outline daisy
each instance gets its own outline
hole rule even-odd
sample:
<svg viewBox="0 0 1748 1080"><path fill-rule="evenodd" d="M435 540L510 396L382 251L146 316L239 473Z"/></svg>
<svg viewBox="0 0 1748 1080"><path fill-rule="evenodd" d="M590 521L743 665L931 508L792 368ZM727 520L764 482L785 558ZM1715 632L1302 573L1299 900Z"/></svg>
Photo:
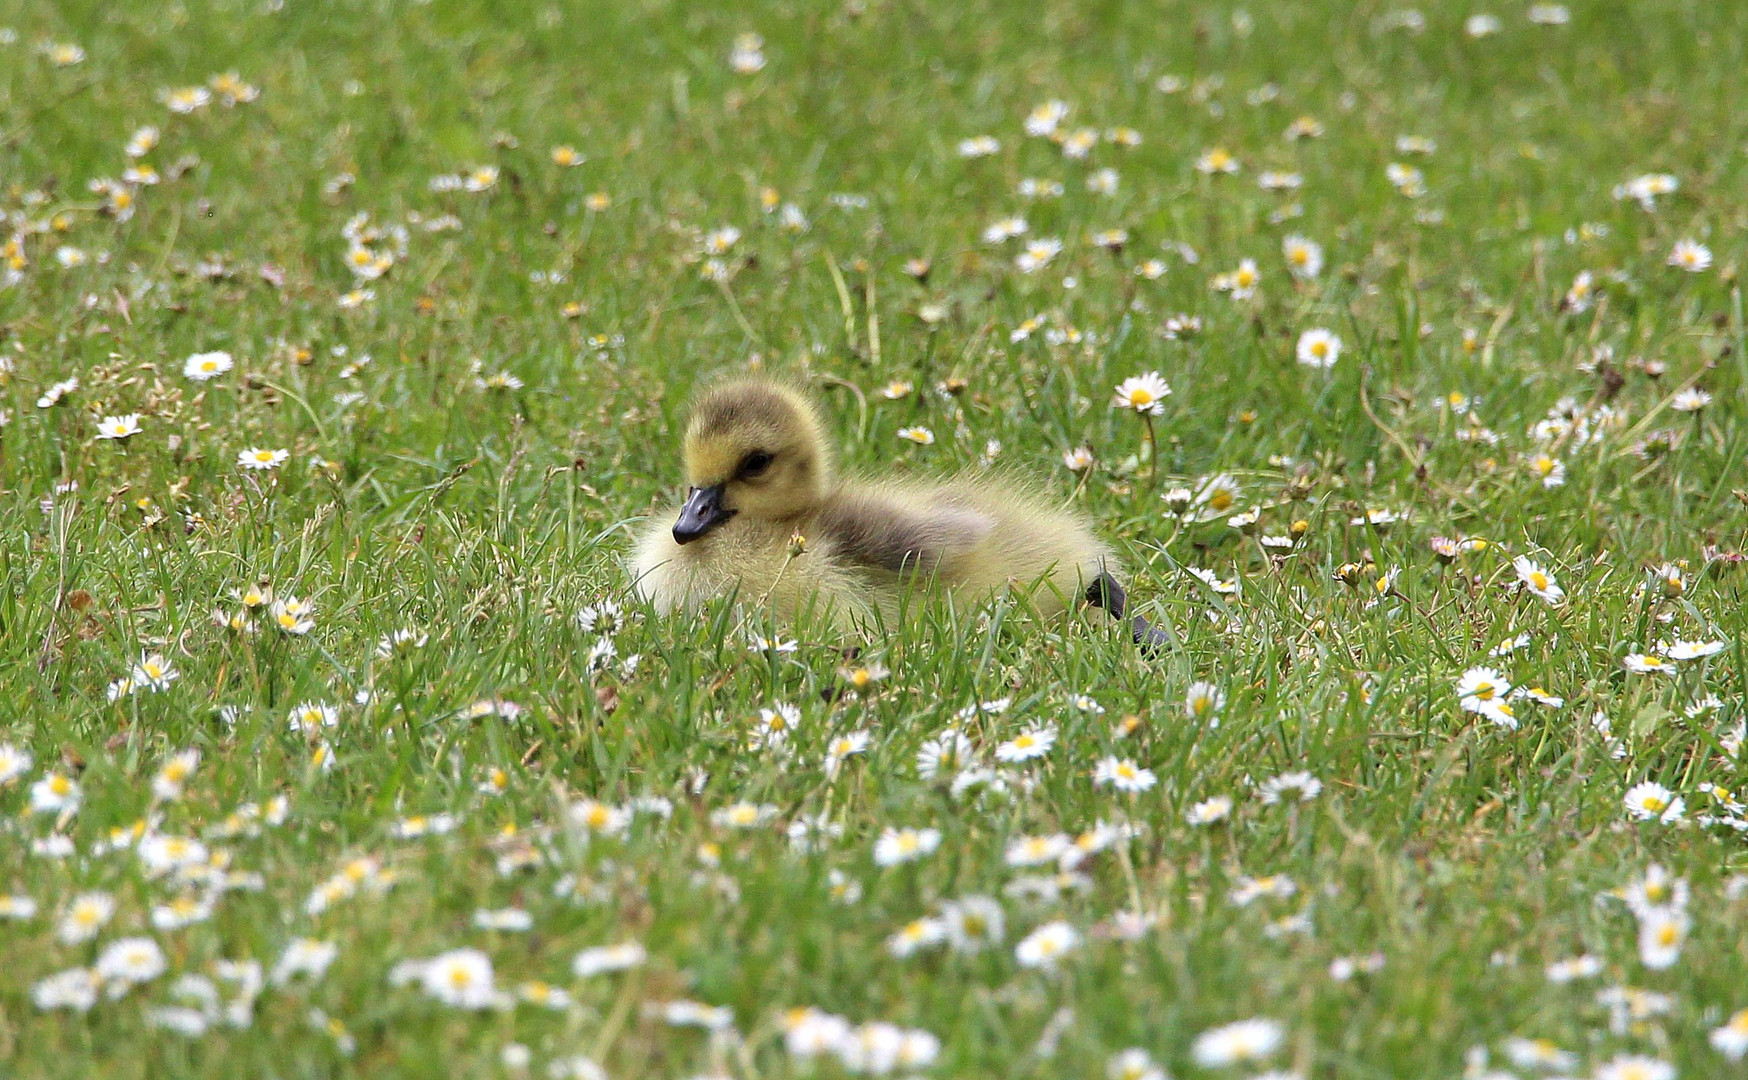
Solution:
<svg viewBox="0 0 1748 1080"><path fill-rule="evenodd" d="M1543 570L1537 563L1525 556L1519 556L1512 562L1520 582L1537 597L1552 605L1557 606L1563 601L1565 594L1552 575Z"/></svg>
<svg viewBox="0 0 1748 1080"><path fill-rule="evenodd" d="M1127 230L1121 229L1111 229L1095 232L1089 235L1089 241L1096 247L1113 251L1119 251L1128 243L1129 237Z"/></svg>
<svg viewBox="0 0 1748 1080"><path fill-rule="evenodd" d="M889 954L897 958L907 958L922 949L945 941L947 932L943 922L932 918L923 918L912 921L901 928L887 940L886 947Z"/></svg>
<svg viewBox="0 0 1748 1080"><path fill-rule="evenodd" d="M1317 243L1299 235L1290 235L1283 240L1282 249L1290 273L1301 280L1312 280L1319 276L1324 262L1323 248Z"/></svg>
<svg viewBox="0 0 1748 1080"><path fill-rule="evenodd" d="M941 836L939 830L931 828L917 829L913 828L897 829L889 827L882 831L876 843L874 857L876 865L887 867L915 861L933 853L940 846Z"/></svg>
<svg viewBox="0 0 1748 1080"><path fill-rule="evenodd" d="M1386 174L1389 181L1402 196L1412 199L1419 198L1427 192L1422 170L1391 161L1386 168Z"/></svg>
<svg viewBox="0 0 1748 1080"><path fill-rule="evenodd" d="M1005 913L999 901L984 896L972 895L943 903L940 921L945 930L947 939L952 948L963 953L974 953L1005 939Z"/></svg>
<svg viewBox="0 0 1748 1080"><path fill-rule="evenodd" d="M898 438L922 446L931 446L935 441L935 434L928 428L920 425L901 429L896 433Z"/></svg>
<svg viewBox="0 0 1748 1080"><path fill-rule="evenodd" d="M282 449L251 448L238 453L237 465L244 470L258 471L279 469L290 457L289 451Z"/></svg>
<svg viewBox="0 0 1748 1080"><path fill-rule="evenodd" d="M1628 672L1643 674L1674 674L1674 668L1661 657L1642 653L1629 653L1622 659L1622 665Z"/></svg>
<svg viewBox="0 0 1748 1080"><path fill-rule="evenodd" d="M957 148L959 155L963 158L971 159L991 156L1000 152L1001 144L995 137L987 135L981 135L964 139L959 142Z"/></svg>
<svg viewBox="0 0 1748 1080"><path fill-rule="evenodd" d="M1680 908L1657 908L1641 917L1639 929L1639 952L1641 961L1646 968L1653 970L1663 970L1673 966L1677 961L1691 925L1690 917Z"/></svg>
<svg viewBox="0 0 1748 1080"><path fill-rule="evenodd" d="M1310 773L1301 771L1281 775L1267 779L1258 788L1258 798L1266 805L1273 805L1284 802L1310 802L1320 794L1323 784Z"/></svg>
<svg viewBox="0 0 1748 1080"><path fill-rule="evenodd" d="M1147 416L1163 414L1163 402L1173 391L1156 370L1143 375L1130 377L1116 387L1113 406L1117 408L1133 409L1139 415Z"/></svg>
<svg viewBox="0 0 1748 1080"><path fill-rule="evenodd" d="M1516 688L1512 693L1513 698L1524 698L1543 706L1556 709L1563 708L1565 704L1565 699L1557 695L1552 694L1538 686Z"/></svg>
<svg viewBox="0 0 1748 1080"><path fill-rule="evenodd" d="M1193 826L1212 825L1229 818L1234 806L1234 800L1229 796L1222 795L1203 800L1192 805L1186 813L1186 822Z"/></svg>
<svg viewBox="0 0 1748 1080"><path fill-rule="evenodd" d="M1562 461L1545 453L1540 453L1529 457L1528 464L1531 474L1539 479L1544 488L1551 489L1563 486L1566 478L1566 466Z"/></svg>
<svg viewBox="0 0 1748 1080"><path fill-rule="evenodd" d="M1236 174L1240 169L1240 163L1235 157L1223 148L1216 147L1208 150L1198 157L1195 164L1196 170L1206 175L1227 174Z"/></svg>
<svg viewBox="0 0 1748 1080"><path fill-rule="evenodd" d="M160 947L151 938L132 937L115 940L100 953L94 967L95 973L106 982L125 988L157 978L167 970L167 961Z"/></svg>
<svg viewBox="0 0 1748 1080"><path fill-rule="evenodd" d="M1709 248L1691 240L1681 240L1674 245L1667 259L1667 265L1693 273L1706 271L1712 264L1712 254Z"/></svg>
<svg viewBox="0 0 1748 1080"><path fill-rule="evenodd" d="M875 689L877 684L889 676L891 672L882 664L877 662L861 666L851 667L846 665L838 670L839 677L852 689L860 693L868 693Z"/></svg>
<svg viewBox="0 0 1748 1080"><path fill-rule="evenodd" d="M1054 745L1057 735L1055 728L1049 726L1031 729L998 746L995 752L997 760L1006 763L1015 763L1035 759L1046 755Z"/></svg>
<svg viewBox="0 0 1748 1080"><path fill-rule="evenodd" d="M489 958L478 949L464 948L444 953L420 963L417 980L427 994L446 1005L475 1011L496 1005L498 998L493 985L493 967Z"/></svg>
<svg viewBox="0 0 1748 1080"><path fill-rule="evenodd" d="M1499 727L1514 731L1520 726L1514 707L1509 700L1491 700L1481 703L1472 711Z"/></svg>
<svg viewBox="0 0 1748 1080"><path fill-rule="evenodd" d="M1228 474L1218 474L1202 481L1192 497L1194 504L1204 507L1211 516L1222 517L1228 514L1242 494L1241 489L1236 479Z"/></svg>
<svg viewBox="0 0 1748 1080"><path fill-rule="evenodd" d="M1064 467L1075 473L1083 472L1091 468L1096 460L1090 447L1082 446L1065 452L1063 456Z"/></svg>
<svg viewBox="0 0 1748 1080"><path fill-rule="evenodd" d="M1661 864L1652 863L1647 866L1643 875L1610 894L1619 898L1638 919L1646 919L1661 908L1685 909L1690 900L1691 890L1686 879L1676 877Z"/></svg>
<svg viewBox="0 0 1748 1080"><path fill-rule="evenodd" d="M475 911L472 922L475 927L483 930L507 932L526 932L533 928L533 917L523 909L511 907L500 909L480 909Z"/></svg>
<svg viewBox="0 0 1748 1080"><path fill-rule="evenodd" d="M296 636L307 634L315 625L313 618L314 604L294 596L273 601L270 607L270 614L273 624L282 632Z"/></svg>
<svg viewBox="0 0 1748 1080"><path fill-rule="evenodd" d="M191 748L177 752L169 757L153 779L153 795L162 800L172 800L181 798L185 786L197 767L200 757L199 749Z"/></svg>
<svg viewBox="0 0 1748 1080"><path fill-rule="evenodd" d="M321 980L329 967L339 954L339 947L333 943L305 938L298 938L289 943L267 977L268 982L276 986L284 985L299 976L313 982Z"/></svg>
<svg viewBox="0 0 1748 1080"><path fill-rule="evenodd" d="M1562 1049L1549 1040L1512 1037L1504 1041L1502 1049L1507 1059L1520 1069L1536 1069L1554 1072L1567 1072L1575 1068L1578 1062L1577 1055Z"/></svg>
<svg viewBox="0 0 1748 1080"><path fill-rule="evenodd" d="M1069 133L1058 142L1065 157L1072 160L1084 160L1098 141L1098 134L1096 130L1088 128L1082 128Z"/></svg>
<svg viewBox="0 0 1748 1080"><path fill-rule="evenodd" d="M1748 1007L1733 1014L1725 1024L1712 1030L1708 1037L1710 1044L1730 1061L1740 1061L1748 1052Z"/></svg>
<svg viewBox="0 0 1748 1080"><path fill-rule="evenodd" d="M476 385L481 389L492 391L514 391L522 389L525 385L522 379L508 372L498 372L481 379L476 379Z"/></svg>
<svg viewBox="0 0 1748 1080"><path fill-rule="evenodd" d="M1053 134L1062 120L1066 118L1069 108L1067 104L1058 100L1050 100L1034 108L1025 121L1023 127L1027 134L1034 137L1047 137Z"/></svg>
<svg viewBox="0 0 1748 1080"><path fill-rule="evenodd" d="M1200 721L1211 721L1210 726L1218 726L1218 716L1226 701L1225 693L1212 682L1198 681L1190 684L1185 693L1185 712L1189 719Z"/></svg>
<svg viewBox="0 0 1748 1080"><path fill-rule="evenodd" d="M570 805L568 813L569 820L588 834L610 836L621 836L629 830L633 815L627 810L592 799L584 799Z"/></svg>
<svg viewBox="0 0 1748 1080"><path fill-rule="evenodd" d="M755 653L765 653L781 655L789 655L797 652L799 648L799 641L784 638L780 634L774 638L768 638L761 634L753 633L748 635L748 650Z"/></svg>
<svg viewBox="0 0 1748 1080"><path fill-rule="evenodd" d="M184 115L192 113L211 103L212 95L205 87L188 87L186 88L167 89L160 92L160 98L173 113Z"/></svg>
<svg viewBox="0 0 1748 1080"><path fill-rule="evenodd" d="M1646 174L1632 179L1614 189L1613 196L1616 200L1631 198L1639 202L1642 208L1648 212L1656 209L1656 198L1673 194L1679 189L1680 183L1678 178L1670 174Z"/></svg>
<svg viewBox="0 0 1748 1080"><path fill-rule="evenodd" d="M702 247L707 254L716 255L726 254L738 242L742 235L741 229L730 225L712 231L706 234L703 240Z"/></svg>
<svg viewBox="0 0 1748 1080"><path fill-rule="evenodd" d="M1117 193L1120 182L1119 173L1113 168L1102 168L1091 173L1086 180L1086 189L1095 194L1110 196ZM1103 246L1121 246L1120 242L1116 245L1100 245Z"/></svg>
<svg viewBox="0 0 1748 1080"><path fill-rule="evenodd" d="M1683 661L1708 657L1720 653L1728 644L1721 640L1698 642L1678 639L1675 642L1659 646L1658 651L1665 657L1672 660Z"/></svg>
<svg viewBox="0 0 1748 1080"><path fill-rule="evenodd" d="M1332 367L1339 358L1342 346L1341 339L1326 329L1315 328L1304 331L1299 337L1296 348L1296 356L1299 363L1306 366L1324 369Z"/></svg>
<svg viewBox="0 0 1748 1080"><path fill-rule="evenodd" d="M323 703L307 702L295 706L290 712L290 726L293 731L305 734L313 734L323 729L337 726L339 713L335 706Z"/></svg>
<svg viewBox="0 0 1748 1080"><path fill-rule="evenodd" d="M1061 240L1051 238L1032 240L1016 259L1016 266L1021 272L1030 274L1048 265L1062 250Z"/></svg>
<svg viewBox="0 0 1748 1080"><path fill-rule="evenodd" d="M48 409L58 405L67 395L76 391L81 387L78 378L73 378L50 385L36 400L36 407L40 409Z"/></svg>
<svg viewBox="0 0 1748 1080"><path fill-rule="evenodd" d="M94 970L85 968L74 968L50 975L33 984L31 993L34 1004L41 1010L70 1009L80 1012L88 1012L97 1002L102 980Z"/></svg>
<svg viewBox="0 0 1748 1080"><path fill-rule="evenodd" d="M1468 17L1464 23L1464 33L1471 38L1478 39L1497 34L1502 28L1502 23L1499 18L1490 14L1477 14Z"/></svg>
<svg viewBox="0 0 1748 1080"><path fill-rule="evenodd" d="M233 366L233 359L230 353L221 351L191 354L183 364L183 373L185 377L198 382L209 381L231 370Z"/></svg>
<svg viewBox="0 0 1748 1080"><path fill-rule="evenodd" d="M1080 935L1069 923L1056 921L1044 925L1036 929L1016 946L1015 959L1023 968L1052 969L1061 958L1079 945Z"/></svg>
<svg viewBox="0 0 1748 1080"><path fill-rule="evenodd" d="M76 811L80 805L82 793L79 785L60 772L50 772L30 787L30 807L32 813L62 814Z"/></svg>
<svg viewBox="0 0 1748 1080"><path fill-rule="evenodd" d="M835 776L845 760L852 756L864 753L872 739L867 731L856 731L832 739L828 745L827 753L824 763L826 773L829 778Z"/></svg>
<svg viewBox="0 0 1748 1080"><path fill-rule="evenodd" d="M72 945L93 939L108 924L116 909L115 899L108 894L99 892L88 892L75 897L67 906L57 927L57 938L64 944Z"/></svg>
<svg viewBox="0 0 1748 1080"><path fill-rule="evenodd" d="M153 653L143 656L140 662L133 667L129 679L135 687L146 688L156 691L166 690L180 675L175 668L160 654Z"/></svg>
<svg viewBox="0 0 1748 1080"><path fill-rule="evenodd" d="M1457 691L1461 707L1466 711L1480 713L1487 704L1504 700L1513 688L1496 669L1485 667L1474 667L1465 671L1458 684Z"/></svg>
<svg viewBox="0 0 1748 1080"><path fill-rule="evenodd" d="M626 942L618 945L593 947L578 952L572 961L572 973L580 978L587 978L600 974L627 970L642 965L648 956L644 947L636 942Z"/></svg>
<svg viewBox="0 0 1748 1080"><path fill-rule="evenodd" d="M1008 240L1025 234L1030 227L1024 218L1016 217L1000 218L984 230L982 238L987 244L998 245Z"/></svg>
<svg viewBox="0 0 1748 1080"><path fill-rule="evenodd" d="M1108 785L1120 792L1133 794L1151 789L1156 784L1156 776L1151 770L1140 767L1130 760L1111 757L1103 760L1096 766L1094 773L1094 784L1100 786Z"/></svg>
<svg viewBox="0 0 1748 1080"><path fill-rule="evenodd" d="M10 743L0 743L0 788L8 785L27 773L34 763L34 757L29 751L18 747Z"/></svg>
<svg viewBox="0 0 1748 1080"><path fill-rule="evenodd" d="M1556 984L1564 984L1584 979L1594 978L1602 972L1603 964L1598 958L1585 954L1551 963L1546 969L1545 974L1549 982Z"/></svg>
<svg viewBox="0 0 1748 1080"><path fill-rule="evenodd" d="M1630 818L1641 821L1655 820L1663 824L1669 824L1679 821L1685 814L1685 802L1666 787L1653 781L1644 781L1628 790L1623 800L1625 811Z"/></svg>
<svg viewBox="0 0 1748 1080"><path fill-rule="evenodd" d="M1168 1075L1163 1068L1154 1063L1150 1056L1145 1050L1138 1048L1123 1050L1107 1061L1106 1076L1111 1080L1168 1080Z"/></svg>
<svg viewBox="0 0 1748 1080"><path fill-rule="evenodd" d="M1594 276L1589 270L1579 272L1564 299L1563 308L1567 311L1580 314L1590 310L1594 293Z"/></svg>
<svg viewBox="0 0 1748 1080"><path fill-rule="evenodd" d="M1013 867L1031 867L1057 861L1070 848L1071 840L1064 833L1051 835L1022 837L1008 844L1004 857L1006 864Z"/></svg>
<svg viewBox="0 0 1748 1080"><path fill-rule="evenodd" d="M1711 394L1701 389L1691 387L1677 392L1670 400L1670 408L1676 412L1691 413L1699 412L1712 403L1713 399Z"/></svg>
<svg viewBox="0 0 1748 1080"><path fill-rule="evenodd" d="M710 821L713 826L720 828L744 829L754 828L767 823L776 817L779 808L770 804L760 804L742 801L714 810L710 816Z"/></svg>
<svg viewBox="0 0 1748 1080"><path fill-rule="evenodd" d="M1201 317L1182 314L1167 317L1162 329L1162 336L1169 340L1185 340L1194 337L1200 333L1203 325Z"/></svg>
<svg viewBox="0 0 1748 1080"><path fill-rule="evenodd" d="M1593 1080L1676 1080L1677 1070L1673 1065L1657 1059L1639 1055L1618 1054L1613 1058L1597 1067L1592 1074Z"/></svg>
<svg viewBox="0 0 1748 1080"><path fill-rule="evenodd" d="M764 41L758 33L745 32L737 35L730 56L730 67L738 74L748 75L756 73L765 67L766 59L762 51Z"/></svg>
<svg viewBox="0 0 1748 1080"><path fill-rule="evenodd" d="M775 708L761 708L757 719L752 722L752 734L748 744L749 749L771 749L783 747L790 735L800 723L801 715L799 708L789 703L779 703Z"/></svg>
<svg viewBox="0 0 1748 1080"><path fill-rule="evenodd" d="M1205 568L1193 567L1186 567L1186 572L1201 582L1210 590L1218 595L1225 596L1237 596L1240 590L1238 583L1235 579L1222 579L1213 571Z"/></svg>
<svg viewBox="0 0 1748 1080"><path fill-rule="evenodd" d="M941 775L959 770L971 760L974 748L970 740L961 731L950 729L922 743L917 754L917 771L920 779L932 780Z"/></svg>
<svg viewBox="0 0 1748 1080"><path fill-rule="evenodd" d="M1240 1063L1255 1062L1266 1058L1278 1048L1284 1039L1284 1031L1279 1023L1265 1018L1254 1018L1233 1023L1204 1032L1195 1039L1191 1049L1192 1058L1203 1068L1220 1068Z"/></svg>
<svg viewBox="0 0 1748 1080"><path fill-rule="evenodd" d="M1234 300L1244 300L1253 296L1260 281L1260 273L1253 259L1243 259L1237 269L1224 276L1227 291Z"/></svg>
<svg viewBox="0 0 1748 1080"><path fill-rule="evenodd" d="M96 439L122 441L140 432L140 413L131 413L118 416L106 416L98 424Z"/></svg>

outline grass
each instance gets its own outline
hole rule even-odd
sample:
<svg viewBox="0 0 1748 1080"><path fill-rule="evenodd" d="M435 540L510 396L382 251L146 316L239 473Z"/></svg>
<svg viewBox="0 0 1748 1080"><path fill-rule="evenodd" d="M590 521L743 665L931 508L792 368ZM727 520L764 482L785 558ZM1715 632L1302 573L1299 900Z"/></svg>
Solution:
<svg viewBox="0 0 1748 1080"><path fill-rule="evenodd" d="M1697 1077L1732 1073L1707 1035L1746 1004L1741 821L1701 785L1738 786L1745 630L1742 570L1748 371L1740 282L1748 116L1737 105L1748 9L1701 3L1572 3L1568 25L1535 25L1513 4L1493 36L1466 35L1463 11L1427 4L1419 31L1377 5L851 4L263 4L108 4L1 6L0 161L19 274L0 294L0 336L12 368L0 389L0 741L34 760L0 789L0 962L0 1056L17 1076L518 1075L586 1055L613 1077L832 1076L855 1063L786 1053L791 1007L927 1030L941 1043L930 1077L1101 1076L1117 1051L1138 1046L1177 1076L1249 1074L1192 1060L1198 1034L1248 1016L1274 1019L1286 1037L1264 1064L1308 1077L1389 1077L1507 1068L1511 1036L1545 1037L1577 1056L1562 1072L1624 1078L1619 1055L1645 1055ZM675 506L678 430L694 385L751 366L811 379L852 469L942 473L996 463L1052 482L1124 553L1135 602L1175 643L1152 661L1088 620L1035 618L1020 594L972 611L923 605L907 623L857 643L727 606L669 619L637 608L622 561L636 527ZM979 795L918 776L917 752L970 703L1005 699L962 723L980 757L1035 723L1059 730L1053 750ZM538 979L569 991L569 1008L457 1009L389 976L398 963L478 948L503 992ZM1621 890L1657 863L1689 883L1691 934L1673 965L1647 966ZM37 1007L43 981L140 935L158 943L166 970L136 986L110 980L87 1011ZM888 952L897 930L971 895L1001 898L1006 936L985 951ZM1175 514L1160 493L1225 473L1270 536L1306 523L1290 550ZM200 996L239 997L220 960L275 964L298 938L336 947L326 972L263 986L238 1027ZM1009 844L1107 822L1132 830L1069 875L1007 865ZM1457 679L1477 665L1564 697L1561 709L1519 701L1516 731L1459 708ZM1134 128L1139 146L1099 141L1083 161L1020 128L1047 99L1070 103L1063 130ZM355 283L342 230L355 214L408 233L384 277ZM132 132L162 129L126 221L86 181L121 177ZM264 609L223 627L253 583L315 603L308 633L279 633ZM259 99L173 114L158 95L234 69ZM1174 387L1153 434L1109 400L1116 383L1155 370ZM983 229L1013 213L1064 249L1029 275ZM1629 673L1622 661L1677 638L1728 643L1668 676ZM132 827L159 837L206 838L207 863L154 871ZM1649 779L1687 800L1680 823L1630 820L1622 798ZM1081 938L1049 971L1022 966L1015 945L1058 920ZM940 849L907 865L875 865L881 831L938 828ZM630 941L649 955L626 973L572 976L579 950ZM623 835L596 835L568 807L651 798ZM748 748L752 722L779 703L801 710L786 753ZM1127 796L1091 781L1109 755L1152 769L1158 786ZM109 896L116 911L88 940L62 939L75 896ZM867 695L840 695L847 644L892 672ZM576 613L607 600L626 609L607 661ZM1345 343L1328 372L1294 363L1295 341L1320 326ZM1567 599L1554 607L1517 588L1520 553L1555 573ZM79 785L77 812L31 811L32 790L55 772ZM1323 273L1296 281L1281 257L1289 233L1323 245ZM178 672L165 689L109 693L149 653ZM1323 785L1309 802L1264 802L1269 779L1303 770ZM728 1009L714 1035L663 1020L675 1000ZM1647 172L1680 180L1650 211L1613 189ZM201 755L180 793L154 795L153 778L179 750ZM832 776L821 767L831 737L860 729L872 742ZM1566 397L1599 437L1532 431ZM208 383L183 376L188 355L225 350L235 368ZM1619 986L1666 995L1665 1010L1611 1017ZM1713 266L1693 275L1665 265L1677 240L1707 244ZM1249 257L1262 279L1248 300L1209 287ZM495 166L486 191L433 191L431 178ZM307 734L289 721L302 702L334 705L336 724ZM212 912L167 930L152 912L182 896ZM763 35L762 70L729 65L738 33ZM1446 566L1430 548L1435 535L1490 541ZM95 440L101 416L141 413L131 439ZM708 274L706 233L729 224L743 233ZM515 907L531 930L480 929L474 913ZM1185 714L1196 681L1224 692L1218 715ZM1646 568L1682 563L1686 591L1666 598ZM1190 825L1193 804L1231 796L1227 821ZM290 451L277 470L239 469L249 448ZM740 802L770 808L744 829L711 816ZM1584 954L1598 972L1559 983L1547 967ZM1338 981L1331 962L1377 954L1383 967ZM1234 176L1196 170L1214 146L1242 162ZM1398 192L1389 164L1421 169L1425 194ZM1247 880L1273 876L1281 894L1235 903ZM994 156L962 159L961 138L995 135ZM1565 483L1544 487L1530 459L1559 458ZM1059 198L1016 195L1024 177L1061 183ZM786 834L815 820L831 826L804 852ZM749 632L796 641L793 653L749 649ZM1267 170L1300 174L1298 190L1261 190ZM77 43L84 58L58 65L40 43ZM1671 407L1687 386L1712 396L1698 413ZM72 376L80 388L46 409L37 396ZM1188 567L1240 583L1237 596L1212 591ZM1098 464L1071 474L1062 455L1084 444ZM1588 270L1595 291L1573 311L1566 292ZM1297 116L1315 117L1320 137L1283 138ZM1200 317L1200 334L1168 338L1176 314ZM244 803L281 822L224 823ZM1103 167L1120 174L1113 195L1086 187Z"/></svg>

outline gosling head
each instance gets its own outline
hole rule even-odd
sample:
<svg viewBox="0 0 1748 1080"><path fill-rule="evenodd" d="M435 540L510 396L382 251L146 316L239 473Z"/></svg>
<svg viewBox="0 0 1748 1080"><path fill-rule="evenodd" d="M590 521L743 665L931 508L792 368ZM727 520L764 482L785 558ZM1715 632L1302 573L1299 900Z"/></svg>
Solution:
<svg viewBox="0 0 1748 1080"><path fill-rule="evenodd" d="M739 514L751 519L780 520L809 512L823 499L831 479L831 460L818 419L808 401L796 390L768 381L734 381L711 389L694 407L684 440L684 461L689 493L672 532L676 542L683 545L701 539Z"/></svg>

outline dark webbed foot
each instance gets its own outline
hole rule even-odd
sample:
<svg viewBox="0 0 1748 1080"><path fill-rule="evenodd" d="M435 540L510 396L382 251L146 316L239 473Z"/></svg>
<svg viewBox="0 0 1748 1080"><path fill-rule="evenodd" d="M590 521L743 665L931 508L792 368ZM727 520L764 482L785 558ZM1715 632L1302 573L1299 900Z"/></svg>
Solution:
<svg viewBox="0 0 1748 1080"><path fill-rule="evenodd" d="M1133 640L1144 655L1151 657L1162 654L1169 644L1170 639L1164 632L1152 626L1144 617L1136 616L1131 622Z"/></svg>
<svg viewBox="0 0 1748 1080"><path fill-rule="evenodd" d="M1113 618L1122 619L1126 609L1126 594L1120 583L1106 571L1101 571L1097 578L1089 585L1085 593L1086 603L1106 610Z"/></svg>
<svg viewBox="0 0 1748 1080"><path fill-rule="evenodd" d="M1085 592L1086 603L1105 610L1115 619L1122 620L1127 609L1126 594L1121 584L1108 572L1102 571ZM1144 617L1136 616L1130 622L1133 640L1145 655L1155 656L1163 652L1169 642L1168 636L1150 624Z"/></svg>

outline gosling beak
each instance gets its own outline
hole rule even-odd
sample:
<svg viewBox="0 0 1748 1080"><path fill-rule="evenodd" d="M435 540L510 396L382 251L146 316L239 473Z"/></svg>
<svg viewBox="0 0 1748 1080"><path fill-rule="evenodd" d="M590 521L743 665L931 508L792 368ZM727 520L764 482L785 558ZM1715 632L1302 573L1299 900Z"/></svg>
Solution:
<svg viewBox="0 0 1748 1080"><path fill-rule="evenodd" d="M692 487L671 532L675 542L682 545L700 539L732 517L736 511L722 507L723 485L716 485L702 488Z"/></svg>

